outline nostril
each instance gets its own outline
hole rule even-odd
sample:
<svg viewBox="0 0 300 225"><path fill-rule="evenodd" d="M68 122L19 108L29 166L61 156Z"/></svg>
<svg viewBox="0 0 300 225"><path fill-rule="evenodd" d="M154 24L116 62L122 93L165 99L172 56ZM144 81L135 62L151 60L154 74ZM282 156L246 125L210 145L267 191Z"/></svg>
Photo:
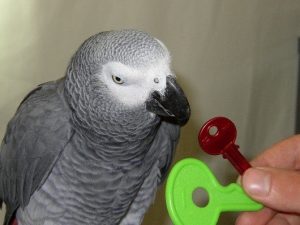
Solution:
<svg viewBox="0 0 300 225"><path fill-rule="evenodd" d="M154 78L154 83L159 83L159 78L155 77L157 78Z"/></svg>

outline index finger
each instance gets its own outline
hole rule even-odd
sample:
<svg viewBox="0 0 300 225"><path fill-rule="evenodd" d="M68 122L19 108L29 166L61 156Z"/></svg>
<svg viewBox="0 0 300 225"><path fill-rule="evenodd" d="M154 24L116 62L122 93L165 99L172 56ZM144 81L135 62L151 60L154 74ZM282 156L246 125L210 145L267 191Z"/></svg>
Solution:
<svg viewBox="0 0 300 225"><path fill-rule="evenodd" d="M265 151L251 162L251 165L255 167L271 167L283 169L292 169L296 170L300 169L300 135L296 135L291 137L276 144Z"/></svg>

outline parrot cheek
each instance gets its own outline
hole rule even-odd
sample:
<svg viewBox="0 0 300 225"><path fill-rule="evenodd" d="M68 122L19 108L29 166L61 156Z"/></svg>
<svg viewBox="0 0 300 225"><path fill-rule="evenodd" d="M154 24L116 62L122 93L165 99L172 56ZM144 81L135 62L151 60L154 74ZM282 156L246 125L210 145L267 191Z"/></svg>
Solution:
<svg viewBox="0 0 300 225"><path fill-rule="evenodd" d="M138 88L119 88L119 89L115 91L112 93L113 95L116 100L117 101L123 105L129 107L127 108L132 108L143 105L149 95L149 94L146 90Z"/></svg>

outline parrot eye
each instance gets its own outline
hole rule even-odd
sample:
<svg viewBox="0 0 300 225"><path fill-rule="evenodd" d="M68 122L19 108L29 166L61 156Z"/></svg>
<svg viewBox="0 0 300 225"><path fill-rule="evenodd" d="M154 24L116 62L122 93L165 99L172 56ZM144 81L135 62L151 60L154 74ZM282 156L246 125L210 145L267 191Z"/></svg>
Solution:
<svg viewBox="0 0 300 225"><path fill-rule="evenodd" d="M117 84L123 84L124 82L120 77L113 75L112 76L112 80Z"/></svg>

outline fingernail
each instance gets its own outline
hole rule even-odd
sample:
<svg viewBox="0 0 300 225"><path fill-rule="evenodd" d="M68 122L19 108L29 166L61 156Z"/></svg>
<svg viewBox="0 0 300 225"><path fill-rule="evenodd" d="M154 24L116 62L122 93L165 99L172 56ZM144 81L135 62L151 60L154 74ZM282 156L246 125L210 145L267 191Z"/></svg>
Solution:
<svg viewBox="0 0 300 225"><path fill-rule="evenodd" d="M236 183L239 183L237 184L241 185L241 176L237 176L239 177L237 178Z"/></svg>
<svg viewBox="0 0 300 225"><path fill-rule="evenodd" d="M246 171L244 175L243 174L242 183L244 188L247 193L253 196L264 197L268 195L270 191L271 183L271 175L266 170L257 168L251 168Z"/></svg>

